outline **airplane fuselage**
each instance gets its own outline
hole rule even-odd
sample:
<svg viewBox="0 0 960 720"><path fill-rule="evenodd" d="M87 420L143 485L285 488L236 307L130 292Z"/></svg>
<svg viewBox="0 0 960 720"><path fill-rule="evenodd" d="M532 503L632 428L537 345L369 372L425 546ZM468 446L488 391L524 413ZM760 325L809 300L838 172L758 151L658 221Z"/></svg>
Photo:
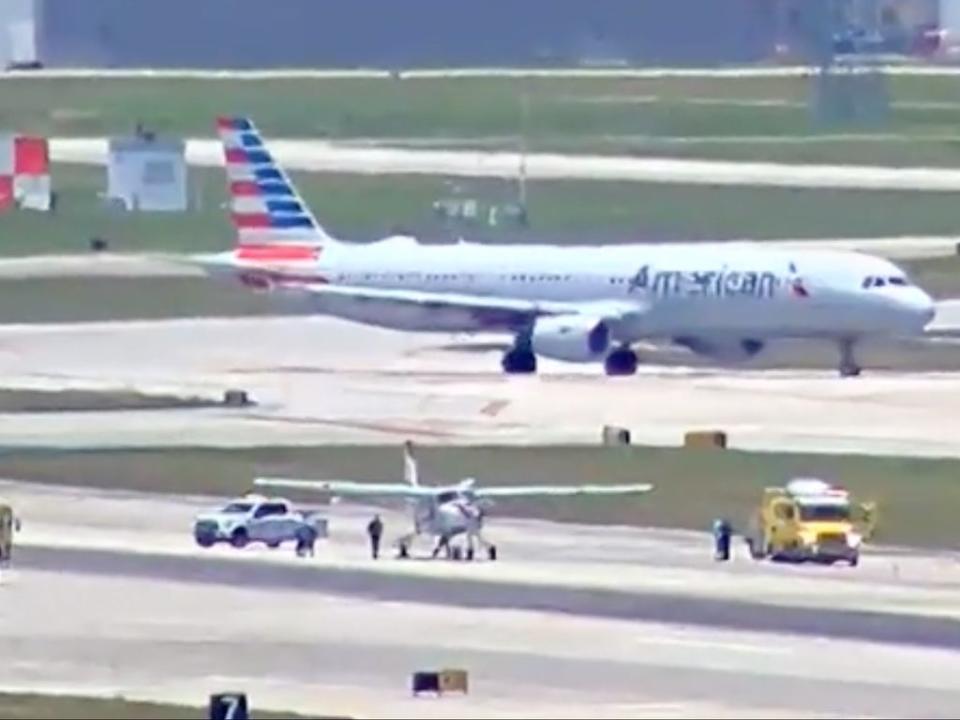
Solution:
<svg viewBox="0 0 960 720"><path fill-rule="evenodd" d="M450 538L469 532L480 532L483 524L483 512L477 500L468 493L452 489L438 491L436 495L415 501L413 512L415 531L419 534Z"/></svg>
<svg viewBox="0 0 960 720"><path fill-rule="evenodd" d="M313 258L289 260L246 260L230 252L218 256L220 267L250 285L274 286L287 280L390 290L452 294L574 304L614 302L638 309L618 323L614 334L621 343L649 337L705 336L767 339L781 337L857 338L874 334L905 335L920 333L933 316L933 303L927 294L909 282L904 272L890 261L857 253L766 248L758 244L705 243L562 247L541 245L421 244L411 238L397 237L366 245L338 243L326 245ZM445 307L385 307L322 297L310 300L314 310L364 323L404 330L455 332L479 332L503 328L504 318L496 310L481 312ZM874 277L883 284L867 284Z"/></svg>
<svg viewBox="0 0 960 720"><path fill-rule="evenodd" d="M295 303L317 313L398 330L511 333L515 340L500 361L505 373L535 373L538 356L570 362L602 362L608 375L629 375L636 371L638 356L631 346L642 340L670 342L714 358L735 360L755 356L769 340L781 338L824 338L838 342L841 375L859 374L852 348L861 338L878 335L900 336L921 334L935 313L932 300L889 261L857 253L775 248L761 243L697 243L602 246L423 244L411 237L395 236L371 244L341 243L326 232L269 151L251 118L219 117L215 126L223 144L232 222L238 234L234 251L196 259L213 273L225 274L255 288L275 289Z"/></svg>

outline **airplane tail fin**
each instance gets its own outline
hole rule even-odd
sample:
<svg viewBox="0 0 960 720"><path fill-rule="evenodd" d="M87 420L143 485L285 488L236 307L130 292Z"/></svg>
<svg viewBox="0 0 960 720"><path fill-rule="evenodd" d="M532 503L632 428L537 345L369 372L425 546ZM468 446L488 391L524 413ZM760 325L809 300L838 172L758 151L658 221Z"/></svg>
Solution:
<svg viewBox="0 0 960 720"><path fill-rule="evenodd" d="M323 246L336 242L317 221L286 173L274 160L252 120L244 117L219 117L216 123L225 158L231 218L236 229L239 254L250 260L312 260Z"/></svg>
<svg viewBox="0 0 960 720"><path fill-rule="evenodd" d="M404 443L404 481L408 484L415 487L419 485L418 468L418 464L413 452L413 443L409 440Z"/></svg>

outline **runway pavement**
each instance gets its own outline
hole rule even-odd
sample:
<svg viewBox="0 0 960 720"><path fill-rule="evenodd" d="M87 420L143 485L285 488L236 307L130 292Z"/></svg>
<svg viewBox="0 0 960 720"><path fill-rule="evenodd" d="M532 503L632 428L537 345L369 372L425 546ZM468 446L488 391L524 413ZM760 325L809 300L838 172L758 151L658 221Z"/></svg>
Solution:
<svg viewBox="0 0 960 720"><path fill-rule="evenodd" d="M182 445L188 428L190 444L222 447L271 444L282 445L331 442L394 442L405 438L440 443L598 443L602 424L630 427L636 443L679 445L687 429L721 427L729 433L731 446L748 449L959 456L950 408L960 403L960 377L957 373L868 371L861 378L842 380L834 370L729 370L646 364L634 378L606 378L599 367L544 362L537 377L507 377L500 372L496 338L397 333L320 317L10 325L0 329L0 367L6 387L61 388L120 388L218 398L228 387L246 388L258 405L248 408L216 408L199 410L15 414L0 415L5 446L105 447ZM960 354L960 348L947 347L943 352Z"/></svg>
<svg viewBox="0 0 960 720"><path fill-rule="evenodd" d="M696 630L649 624L573 618L528 611L484 611L324 597L315 593L240 586L228 590L175 582L43 572L19 569L0 586L0 631L9 654L3 684L33 690L73 688L104 693L202 704L211 691L244 688L254 706L365 717L818 717L951 717L960 704L955 682L957 653L834 640ZM470 673L469 695L412 699L408 687L413 670L462 667Z"/></svg>
<svg viewBox="0 0 960 720"><path fill-rule="evenodd" d="M0 494L13 499L25 522L13 569L0 580L0 639L11 652L3 684L24 689L73 689L199 703L214 689L244 687L255 705L364 716L505 717L510 715L575 717L805 717L809 716L950 717L960 706L955 677L960 667L955 618L960 583L954 558L877 553L856 569L781 568L740 558L725 566L711 562L703 535L495 520L493 527L505 553L497 563L398 562L366 560L361 526L370 509L342 504L330 509L332 540L320 543L316 559L297 559L290 550L201 550L190 545L189 519L212 498L174 498L3 483ZM440 667L463 667L472 674L469 696L414 700L408 694L410 671ZM633 600L619 614L604 611L610 594L591 588L590 579L601 565ZM857 607L865 597L894 598L894 585L912 596L907 605L872 619ZM539 567L561 588L552 592L523 576ZM832 601L834 608L789 605L790 597ZM742 605L732 623L726 593L739 593ZM387 527L399 532L400 517L387 510ZM887 567L896 557L903 574L893 580ZM509 581L490 581L489 572L504 572ZM762 586L774 591L766 602L758 600Z"/></svg>
<svg viewBox="0 0 960 720"><path fill-rule="evenodd" d="M223 500L188 498L78 488L2 483L0 494L14 503L25 520L19 561L44 569L102 574L111 572L230 584L245 576L260 586L309 589L390 600L555 610L579 615L669 621L685 616L689 623L757 630L790 627L796 632L947 646L960 644L960 577L955 553L929 554L872 548L856 571L845 567L788 566L753 562L739 543L732 563L718 564L711 559L709 539L701 533L586 526L494 518L489 533L502 552L498 562L453 563L370 561L363 529L373 510L360 505L340 504L325 510L333 528L314 565L306 566L290 553L248 547L242 553L225 546L201 551L189 535L194 514ZM381 507L388 530L384 556L391 558L390 540L409 530L409 516ZM414 558L427 558L430 547L415 547ZM877 622L881 618L900 617L900 623ZM796 612L788 618L780 609L786 607ZM452 583L466 583L459 591Z"/></svg>
<svg viewBox="0 0 960 720"><path fill-rule="evenodd" d="M741 186L764 186L874 190L934 191L954 192L960 189L960 170L944 168L798 164L594 155L566 155L554 153L529 153L521 157L517 152L356 146L345 142L268 138L270 149L277 162L291 170L380 174L421 174L468 177L515 177L521 164L529 180L571 179ZM108 142L106 138L58 138L50 138L51 159L55 162L105 164ZM223 150L220 141L204 138L186 139L186 158L188 163L200 166L219 166L223 164Z"/></svg>

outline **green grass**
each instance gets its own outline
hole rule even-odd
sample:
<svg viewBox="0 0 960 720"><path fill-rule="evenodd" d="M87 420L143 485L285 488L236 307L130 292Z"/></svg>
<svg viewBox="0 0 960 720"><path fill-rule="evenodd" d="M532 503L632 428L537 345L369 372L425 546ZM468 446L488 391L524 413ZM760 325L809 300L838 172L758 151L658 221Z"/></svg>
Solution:
<svg viewBox="0 0 960 720"><path fill-rule="evenodd" d="M843 129L816 126L804 104L809 93L808 81L800 78L521 79L499 78L443 79L320 79L260 80L20 78L0 79L0 127L52 135L96 135L129 133L139 120L158 131L183 136L211 136L214 117L224 113L251 114L269 136L348 138L491 138L510 145L522 134L533 149L553 148L675 155L696 154L701 150L714 158L763 157L791 162L818 161L957 165L959 107L923 107L911 103L960 103L960 90L953 78L894 77L888 87L895 105L888 122L873 130L907 135L898 143L853 142L812 147L728 144L701 148L656 144L657 139L692 136L706 139L811 136ZM793 104L758 106L742 102L773 100ZM646 138L640 142L605 141L610 136ZM522 109L521 95L528 96L526 115ZM870 128L848 128L850 132L871 132Z"/></svg>
<svg viewBox="0 0 960 720"><path fill-rule="evenodd" d="M10 128L57 135L92 135L131 131L139 119L157 131L189 135L212 135L213 118L222 113L248 113L274 135L348 137L475 137L517 134L523 116L521 94L528 95L527 129L532 137L592 135L598 132L664 135L717 135L803 134L810 129L806 107L708 105L686 102L692 98L707 98L715 101L776 100L805 103L809 85L801 78L676 78L642 79L605 78L517 79L506 78L410 79L401 80L356 78L232 80L226 79L6 78L0 85L0 123ZM891 97L896 102L955 102L960 94L952 78L899 78L891 79ZM950 109L902 107L894 112L893 126L904 130L950 127Z"/></svg>
<svg viewBox="0 0 960 720"><path fill-rule="evenodd" d="M123 278L67 277L65 278L8 280L0 281L0 324L40 322L68 322L205 317L255 316L285 314L285 305L243 288L201 278Z"/></svg>
<svg viewBox="0 0 960 720"><path fill-rule="evenodd" d="M222 404L215 400L196 397L184 397L160 394L148 394L132 391L118 390L45 390L0 388L0 412L8 413L63 412L92 411L118 411L131 410L199 408L216 406Z"/></svg>
<svg viewBox="0 0 960 720"><path fill-rule="evenodd" d="M98 718L106 720L197 720L208 717L206 708L144 702L129 701L122 698L97 698L60 695L0 693L0 720L94 720ZM259 711L253 708L250 713L250 718L275 719L280 720L286 718L293 719L305 716L286 713Z"/></svg>
<svg viewBox="0 0 960 720"><path fill-rule="evenodd" d="M450 225L432 216L432 202L453 192L443 178L426 176L360 176L311 173L294 176L305 198L329 230L348 239L375 239L396 230L415 232L427 240L464 236L488 241L609 242L660 239L686 239L864 237L909 234L956 234L960 228L956 199L953 193L760 188L589 181L540 181L529 183L530 228L492 228L482 225ZM231 247L234 235L224 210L225 182L222 170L196 169L190 174L195 208L184 214L126 213L106 209L98 196L106 184L103 169L66 165L55 168L59 202L55 215L18 211L0 215L0 255L86 252L92 237L106 237L114 251L215 251ZM469 179L458 184L461 194L488 203L514 198L513 182Z"/></svg>
<svg viewBox="0 0 960 720"><path fill-rule="evenodd" d="M956 527L956 508L960 502L960 461L886 457L786 454L624 447L421 447L423 482L434 483L473 476L483 483L495 484L653 482L655 492L636 498L595 498L571 500L503 501L495 508L497 513L567 521L706 529L715 516L725 515L742 525L765 487L782 483L796 475L817 475L842 484L864 498L879 502L879 542L933 547L960 548ZM397 480L402 458L397 446L332 446L304 448L197 449L77 452L13 451L0 454L0 476L44 482L180 493L241 493L250 489L250 481L257 475L316 477L354 477L375 480Z"/></svg>

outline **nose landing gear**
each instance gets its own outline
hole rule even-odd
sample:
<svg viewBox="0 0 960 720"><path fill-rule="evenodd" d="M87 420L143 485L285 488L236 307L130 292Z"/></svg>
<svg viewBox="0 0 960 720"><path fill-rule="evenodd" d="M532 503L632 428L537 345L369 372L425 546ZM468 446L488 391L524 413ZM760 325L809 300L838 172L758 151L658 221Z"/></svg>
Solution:
<svg viewBox="0 0 960 720"><path fill-rule="evenodd" d="M839 373L841 377L856 377L861 374L862 368L856 362L854 351L854 342L851 338L840 342L839 348L840 350L840 356Z"/></svg>

